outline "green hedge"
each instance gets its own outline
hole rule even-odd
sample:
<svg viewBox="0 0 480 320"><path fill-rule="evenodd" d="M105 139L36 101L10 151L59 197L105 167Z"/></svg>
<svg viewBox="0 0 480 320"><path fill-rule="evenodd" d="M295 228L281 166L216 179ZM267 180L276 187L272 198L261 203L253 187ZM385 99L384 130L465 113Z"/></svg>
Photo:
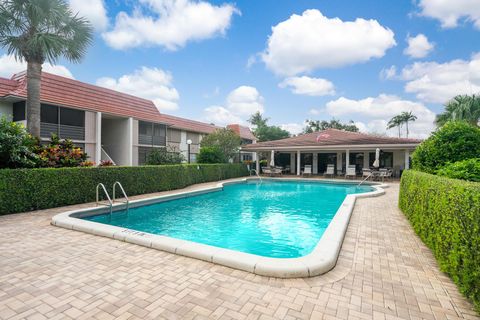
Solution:
<svg viewBox="0 0 480 320"><path fill-rule="evenodd" d="M98 183L103 183L111 194L112 185L116 181L120 181L124 187L126 192L129 196L183 188L193 184L239 177L248 175L248 171L245 165L237 164L193 164L185 165L144 166L140 167L98 167L47 169L0 169L0 214L21 212L95 201L95 190Z"/></svg>
<svg viewBox="0 0 480 320"><path fill-rule="evenodd" d="M411 170L403 172L401 180L399 206L408 218L416 232L424 242L433 252L442 270L448 274L458 286L461 292L473 302L476 308L480 311L480 183L451 179Z"/></svg>

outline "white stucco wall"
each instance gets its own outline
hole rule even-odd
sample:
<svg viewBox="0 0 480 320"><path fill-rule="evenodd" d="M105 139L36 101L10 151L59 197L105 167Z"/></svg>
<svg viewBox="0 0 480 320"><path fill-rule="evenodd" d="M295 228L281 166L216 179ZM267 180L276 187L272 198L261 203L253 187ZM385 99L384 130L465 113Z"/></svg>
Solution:
<svg viewBox="0 0 480 320"><path fill-rule="evenodd" d="M12 103L3 101L0 101L0 117L2 116L13 117L13 107Z"/></svg>
<svg viewBox="0 0 480 320"><path fill-rule="evenodd" d="M131 157L133 149L131 144L132 138L129 136L131 133L128 119L102 119L102 144L109 155L117 165L131 165Z"/></svg>

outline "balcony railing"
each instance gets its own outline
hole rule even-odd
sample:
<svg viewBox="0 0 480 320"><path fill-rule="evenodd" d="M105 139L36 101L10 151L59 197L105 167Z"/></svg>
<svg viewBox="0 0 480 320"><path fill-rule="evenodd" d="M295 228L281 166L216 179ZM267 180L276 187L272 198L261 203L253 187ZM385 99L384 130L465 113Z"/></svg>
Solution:
<svg viewBox="0 0 480 320"><path fill-rule="evenodd" d="M148 145L165 146L166 144L166 137L164 136L156 136L144 135L140 134L139 137L139 144Z"/></svg>
<svg viewBox="0 0 480 320"><path fill-rule="evenodd" d="M82 140L81 141L85 140L85 128L81 127L65 125L61 125L41 122L40 127L40 136L43 138L50 138L52 133L56 134L62 139Z"/></svg>

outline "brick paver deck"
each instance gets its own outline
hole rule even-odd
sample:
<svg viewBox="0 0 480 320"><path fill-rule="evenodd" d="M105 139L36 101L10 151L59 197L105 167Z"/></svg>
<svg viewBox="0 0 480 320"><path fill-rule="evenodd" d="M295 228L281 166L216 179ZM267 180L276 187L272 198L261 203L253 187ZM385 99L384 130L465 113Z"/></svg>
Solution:
<svg viewBox="0 0 480 320"><path fill-rule="evenodd" d="M136 318L155 319L453 319L461 318L478 319L470 304L463 298L449 278L440 272L431 253L414 233L403 215L397 208L398 184L392 184L385 196L358 200L348 229L337 265L331 272L315 278L283 280L263 277L197 260L118 241L55 227L49 224L52 216L67 209L54 209L0 217L0 319L132 319ZM70 209L86 205L67 207Z"/></svg>

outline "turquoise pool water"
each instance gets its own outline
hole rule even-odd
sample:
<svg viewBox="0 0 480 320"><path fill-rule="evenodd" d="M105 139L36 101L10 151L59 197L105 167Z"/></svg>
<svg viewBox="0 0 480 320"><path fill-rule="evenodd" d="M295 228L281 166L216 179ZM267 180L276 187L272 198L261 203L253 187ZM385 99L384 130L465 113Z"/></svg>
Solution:
<svg viewBox="0 0 480 320"><path fill-rule="evenodd" d="M332 184L316 182L282 181L265 180L261 183L253 181L245 183L224 186L224 190L130 209L128 213L115 211L111 217L107 214L84 218L88 220L131 229L215 246L268 257L283 258L294 258L306 255L313 250L341 204L347 195L372 191L372 187L341 184Z"/></svg>

